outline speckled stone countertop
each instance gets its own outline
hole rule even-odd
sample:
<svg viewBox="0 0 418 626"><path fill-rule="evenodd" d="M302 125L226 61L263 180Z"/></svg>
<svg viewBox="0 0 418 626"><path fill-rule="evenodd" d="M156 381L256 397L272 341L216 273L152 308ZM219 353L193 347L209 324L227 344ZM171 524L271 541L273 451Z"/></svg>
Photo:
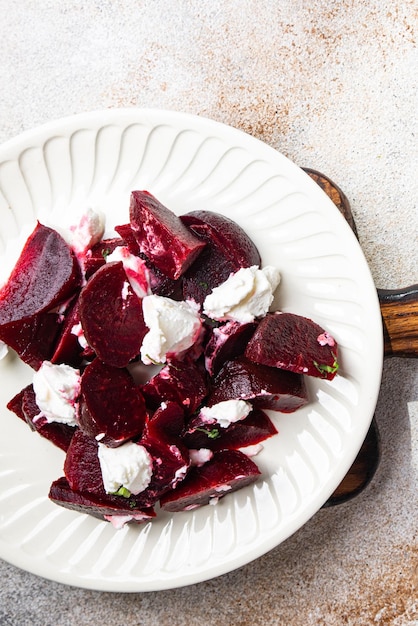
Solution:
<svg viewBox="0 0 418 626"><path fill-rule="evenodd" d="M415 0L331 0L295 1L252 0L20 0L0 0L0 142L49 120L89 110L130 106L174 109L210 117L246 131L274 147L300 165L320 170L340 185L351 202L361 244L378 288L396 288L417 282L418 170L417 122L418 100L418 10ZM138 594L103 593L67 587L19 570L5 562L0 562L0 623L4 626L66 626L122 624L126 626L311 625L385 625L408 626L418 624L418 374L416 361L395 359L386 361L376 415L381 436L382 460L374 480L360 496L342 505L322 510L287 541L263 557L225 576L189 587L167 591Z"/></svg>

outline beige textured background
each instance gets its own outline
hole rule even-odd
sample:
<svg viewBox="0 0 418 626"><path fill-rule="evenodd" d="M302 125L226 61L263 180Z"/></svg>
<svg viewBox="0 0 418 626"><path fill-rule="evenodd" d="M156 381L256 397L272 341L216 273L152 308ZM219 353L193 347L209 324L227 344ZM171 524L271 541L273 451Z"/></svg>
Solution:
<svg viewBox="0 0 418 626"><path fill-rule="evenodd" d="M0 0L0 142L45 121L83 111L120 106L158 107L200 114L236 126L272 145L300 165L321 170L341 186L351 202L363 249L378 287L392 288L418 282L417 244L418 152L418 6L415 0L311 0L182 0ZM0 563L0 625L5 626L70 626L74 625L179 626L265 626L418 625L418 380L417 361L386 360L376 415L382 438L382 461L375 479L363 494L349 503L321 512L285 543L258 560L223 577L183 589L143 594L105 594L61 586Z"/></svg>

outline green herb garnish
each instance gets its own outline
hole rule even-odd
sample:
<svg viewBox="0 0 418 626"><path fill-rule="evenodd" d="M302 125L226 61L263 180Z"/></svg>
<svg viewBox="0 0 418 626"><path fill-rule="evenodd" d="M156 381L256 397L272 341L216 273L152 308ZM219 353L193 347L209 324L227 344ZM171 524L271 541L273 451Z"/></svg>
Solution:
<svg viewBox="0 0 418 626"><path fill-rule="evenodd" d="M152 364L157 365L164 365L164 363L156 361L156 360L151 357L149 356L151 355L146 354L146 358L148 358L151 362Z"/></svg>
<svg viewBox="0 0 418 626"><path fill-rule="evenodd" d="M313 363L316 368L321 374L325 375L328 373L332 373L330 374L337 372L339 368L339 364L335 359L332 365L333 366L322 364L318 364L315 360Z"/></svg>
<svg viewBox="0 0 418 626"><path fill-rule="evenodd" d="M115 492L111 494L114 495L121 496L125 498L129 498L131 496L131 492L126 488L122 486Z"/></svg>
<svg viewBox="0 0 418 626"><path fill-rule="evenodd" d="M104 248L102 251L102 255L105 260L106 260L109 255L111 254L111 249L109 248Z"/></svg>
<svg viewBox="0 0 418 626"><path fill-rule="evenodd" d="M215 428L214 428L209 431L203 428L199 427L198 427L194 430L199 431L205 433L208 437L210 439L215 439L219 437L220 437L220 433L219 429Z"/></svg>

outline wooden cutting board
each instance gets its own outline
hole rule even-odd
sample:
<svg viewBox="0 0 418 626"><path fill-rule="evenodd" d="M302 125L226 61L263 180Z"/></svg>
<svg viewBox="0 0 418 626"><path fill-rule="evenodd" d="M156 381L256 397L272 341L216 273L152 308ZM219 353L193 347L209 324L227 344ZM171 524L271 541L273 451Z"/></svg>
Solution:
<svg viewBox="0 0 418 626"><path fill-rule="evenodd" d="M389 357L393 356L409 358L418 356L418 284L401 289L387 290L377 290L383 322L384 342L384 356ZM345 477L324 506L334 505L347 501L360 493L367 486L374 475L378 466L380 458L380 443L376 417L374 416L366 438L353 464ZM348 199L340 188L327 177L319 172L308 168L303 168L306 173L322 188L345 218L358 239L357 229Z"/></svg>

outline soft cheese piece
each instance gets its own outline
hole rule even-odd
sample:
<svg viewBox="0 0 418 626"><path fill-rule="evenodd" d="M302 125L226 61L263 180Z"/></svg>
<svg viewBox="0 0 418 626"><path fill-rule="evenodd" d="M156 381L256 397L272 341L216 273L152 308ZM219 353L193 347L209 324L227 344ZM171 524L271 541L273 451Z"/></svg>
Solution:
<svg viewBox="0 0 418 626"><path fill-rule="evenodd" d="M199 313L199 306L192 301L177 301L161 296L151 295L145 297L142 302L144 319L149 331L144 337L141 348L141 358L144 364L161 363L166 362L167 355L172 356L179 354L194 345L200 336L202 325Z"/></svg>
<svg viewBox="0 0 418 626"><path fill-rule="evenodd" d="M239 399L237 400L234 399L230 400L222 401L209 407L202 407L200 411L200 416L209 423L213 423L215 422L223 428L227 428L232 423L245 419L251 411L253 407L250 403Z"/></svg>
<svg viewBox="0 0 418 626"><path fill-rule="evenodd" d="M149 279L149 271L144 261L136 255L131 254L128 248L124 246L117 246L113 252L106 257L106 262L121 261L130 284L133 290L140 299L147 295L151 295L151 291Z"/></svg>
<svg viewBox="0 0 418 626"><path fill-rule="evenodd" d="M267 313L273 300L274 293L280 281L280 274L278 269L272 266L267 266L261 269L256 265L246 268L242 268L232 275L223 283L214 289L205 299L203 306L203 311L209 318L221 321L233 320L243 323L251 322Z"/></svg>
<svg viewBox="0 0 418 626"><path fill-rule="evenodd" d="M35 372L33 378L33 387L35 392L36 402L42 414L50 424L52 422L57 422L75 426L77 423L75 418L76 412L76 402L80 392L80 371L65 364L53 364L48 361L44 361L38 371Z"/></svg>
<svg viewBox="0 0 418 626"><path fill-rule="evenodd" d="M192 466L196 466L200 467L210 460L213 456L213 451L209 449L205 448L200 448L198 449L189 449L190 461Z"/></svg>
<svg viewBox="0 0 418 626"><path fill-rule="evenodd" d="M6 357L8 353L8 346L2 341L0 341L0 360Z"/></svg>
<svg viewBox="0 0 418 626"><path fill-rule="evenodd" d="M98 447L98 454L103 480L104 488L107 493L115 493L122 487L126 489L131 493L135 495L145 490L151 481L152 471L152 459L145 447L132 442L128 442L115 448L111 448L99 442Z"/></svg>
<svg viewBox="0 0 418 626"><path fill-rule="evenodd" d="M70 244L76 254L83 254L102 239L105 229L105 216L101 211L88 208L81 216L79 222L69 227L70 235Z"/></svg>
<svg viewBox="0 0 418 626"><path fill-rule="evenodd" d="M80 322L79 322L71 327L71 334L75 335L77 338L80 345L84 350L88 347L88 343L85 338L84 331L82 327Z"/></svg>

